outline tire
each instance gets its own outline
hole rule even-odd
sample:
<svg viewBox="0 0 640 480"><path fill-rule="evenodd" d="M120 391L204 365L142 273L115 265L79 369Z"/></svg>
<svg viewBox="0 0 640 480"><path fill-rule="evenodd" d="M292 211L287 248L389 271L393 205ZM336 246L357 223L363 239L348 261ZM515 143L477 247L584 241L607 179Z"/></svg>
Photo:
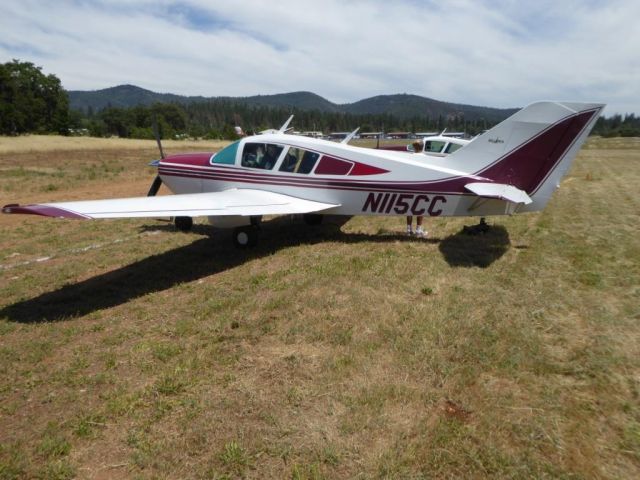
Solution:
<svg viewBox="0 0 640 480"><path fill-rule="evenodd" d="M322 223L323 219L323 215L319 214L304 214L303 217L304 222L308 225L312 226L319 225Z"/></svg>
<svg viewBox="0 0 640 480"><path fill-rule="evenodd" d="M243 249L253 247L257 244L258 234L258 228L252 225L247 226L243 226L235 228L233 232L233 242L236 247Z"/></svg>
<svg viewBox="0 0 640 480"><path fill-rule="evenodd" d="M175 225L177 229L183 232L187 232L191 230L193 225L193 219L190 217L176 217L174 221Z"/></svg>

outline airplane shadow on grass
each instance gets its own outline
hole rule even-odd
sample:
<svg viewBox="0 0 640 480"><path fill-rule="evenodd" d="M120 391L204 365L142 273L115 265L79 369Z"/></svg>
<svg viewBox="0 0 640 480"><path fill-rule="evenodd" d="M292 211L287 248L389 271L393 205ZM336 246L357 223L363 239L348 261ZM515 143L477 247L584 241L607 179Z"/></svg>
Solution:
<svg viewBox="0 0 640 480"><path fill-rule="evenodd" d="M201 225L194 225L194 233L208 235L187 245L155 255L117 269L5 307L0 310L0 318L5 317L11 321L23 323L35 323L68 320L103 309L117 306L147 294L165 290L181 283L189 282L233 268L249 260L270 255L283 248L332 241L348 243L373 242L412 242L417 240L397 233L374 235L354 233L344 233L339 229L350 217L333 217L319 226L309 227L303 226L289 217L279 217L263 224L259 244L252 249L238 250L233 246L228 232ZM472 266L487 267L505 253L509 245L508 235L503 226L494 226L484 235L470 236L460 232L444 239L429 239L424 242L437 243L446 261L452 266ZM172 225L148 225L141 230L175 230ZM296 224L299 228L290 228Z"/></svg>
<svg viewBox="0 0 640 480"><path fill-rule="evenodd" d="M459 232L444 239L439 243L439 249L443 255L448 264L453 267L478 267L485 268L489 266L506 252L511 244L507 230L502 225L495 225L490 227L486 233L472 235L465 233L464 229Z"/></svg>

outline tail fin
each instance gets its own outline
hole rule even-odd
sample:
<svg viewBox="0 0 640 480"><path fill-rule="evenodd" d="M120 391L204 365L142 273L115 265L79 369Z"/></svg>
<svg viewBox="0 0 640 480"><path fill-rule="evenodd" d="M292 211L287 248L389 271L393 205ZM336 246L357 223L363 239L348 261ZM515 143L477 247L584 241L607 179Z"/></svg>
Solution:
<svg viewBox="0 0 640 480"><path fill-rule="evenodd" d="M463 168L495 183L514 187L524 192L531 197L532 202L519 208L519 211L533 211L543 209L593 127L605 105L601 104L538 102L524 108L490 130L476 138L469 144L449 157L454 168Z"/></svg>

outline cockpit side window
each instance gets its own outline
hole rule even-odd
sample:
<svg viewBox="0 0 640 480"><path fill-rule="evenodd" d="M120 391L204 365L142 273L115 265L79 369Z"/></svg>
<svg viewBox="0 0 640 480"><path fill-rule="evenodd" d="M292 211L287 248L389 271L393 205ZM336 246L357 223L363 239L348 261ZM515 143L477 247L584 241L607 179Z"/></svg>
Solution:
<svg viewBox="0 0 640 480"><path fill-rule="evenodd" d="M263 169L270 170L274 167L284 148L283 146L269 143L246 143L243 148L241 164L244 167Z"/></svg>
<svg viewBox="0 0 640 480"><path fill-rule="evenodd" d="M440 153L443 149L446 143L442 141L438 141L432 140L430 141L426 141L424 151L427 152L436 153Z"/></svg>
<svg viewBox="0 0 640 480"><path fill-rule="evenodd" d="M295 147L290 147L283 160L279 170L283 172L307 174L312 171L319 156L319 154Z"/></svg>

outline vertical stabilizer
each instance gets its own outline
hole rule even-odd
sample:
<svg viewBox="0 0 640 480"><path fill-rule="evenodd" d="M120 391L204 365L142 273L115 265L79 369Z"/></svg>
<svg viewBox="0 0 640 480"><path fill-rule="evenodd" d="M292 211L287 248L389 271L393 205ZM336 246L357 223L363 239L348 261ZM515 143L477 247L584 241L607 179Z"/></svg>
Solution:
<svg viewBox="0 0 640 480"><path fill-rule="evenodd" d="M538 102L524 108L490 130L475 139L469 144L449 157L454 168L462 168L473 171L476 175L496 183L512 186L527 193L533 201L527 205L523 205L519 211L533 211L542 209L546 204L592 129L605 105L599 104L548 102Z"/></svg>

